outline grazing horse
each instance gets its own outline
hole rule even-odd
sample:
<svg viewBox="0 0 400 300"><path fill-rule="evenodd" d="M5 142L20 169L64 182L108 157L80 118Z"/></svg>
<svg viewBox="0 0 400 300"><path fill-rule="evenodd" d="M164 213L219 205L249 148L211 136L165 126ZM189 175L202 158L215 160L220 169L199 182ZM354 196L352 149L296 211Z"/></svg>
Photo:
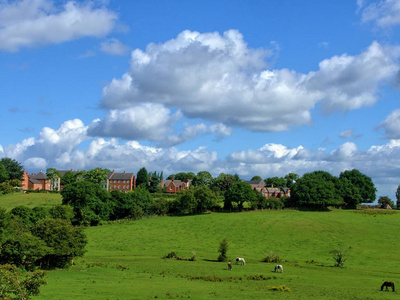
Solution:
<svg viewBox="0 0 400 300"><path fill-rule="evenodd" d="M237 257L236 260L236 264L240 263L239 262L243 265L247 264L246 263L244 258L241 258Z"/></svg>
<svg viewBox="0 0 400 300"><path fill-rule="evenodd" d="M228 270L232 270L232 266L231 262L228 262Z"/></svg>
<svg viewBox="0 0 400 300"><path fill-rule="evenodd" d="M282 273L283 271L283 266L281 265L276 265L275 268L275 272L279 272L278 271Z"/></svg>
<svg viewBox="0 0 400 300"><path fill-rule="evenodd" d="M388 287L391 287L393 292L395 291L395 287L393 282L390 282L386 281L382 284L381 289L382 292L384 287L386 287L387 292L388 291Z"/></svg>

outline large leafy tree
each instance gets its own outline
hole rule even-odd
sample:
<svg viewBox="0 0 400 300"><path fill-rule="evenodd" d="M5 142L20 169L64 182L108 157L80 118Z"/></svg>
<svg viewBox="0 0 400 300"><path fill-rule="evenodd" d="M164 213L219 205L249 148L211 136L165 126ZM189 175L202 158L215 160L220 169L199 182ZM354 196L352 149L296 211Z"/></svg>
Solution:
<svg viewBox="0 0 400 300"><path fill-rule="evenodd" d="M400 209L400 185L399 185L396 192L396 201L397 199L396 203L397 209Z"/></svg>
<svg viewBox="0 0 400 300"><path fill-rule="evenodd" d="M245 182L239 181L237 181L226 191L224 196L225 200L225 207L229 207L230 203L234 202L237 203L238 209L242 210L245 202L249 202L252 203L257 201L257 197L256 195L249 184Z"/></svg>
<svg viewBox="0 0 400 300"><path fill-rule="evenodd" d="M259 176L257 174L255 177L254 175L251 179L251 181L259 181L263 179Z"/></svg>
<svg viewBox="0 0 400 300"><path fill-rule="evenodd" d="M82 256L85 252L84 249L87 243L87 239L82 227L75 227L65 220L57 219L46 219L37 223L32 233L46 243L46 246L50 248L51 252L42 258L42 264L50 268L59 267L63 268L70 265L74 257Z"/></svg>
<svg viewBox="0 0 400 300"><path fill-rule="evenodd" d="M378 200L378 204L380 204L382 208L385 208L388 204L392 209L394 206L394 202L387 196L381 196Z"/></svg>
<svg viewBox="0 0 400 300"><path fill-rule="evenodd" d="M240 180L237 175L234 175L221 173L220 175L213 180L212 188L222 192L223 193L225 192L232 186L237 182L240 181Z"/></svg>
<svg viewBox="0 0 400 300"><path fill-rule="evenodd" d="M196 176L193 178L192 183L193 186L197 186L206 185L211 186L213 179L212 175L207 171L199 171Z"/></svg>
<svg viewBox="0 0 400 300"><path fill-rule="evenodd" d="M341 179L346 178L358 189L362 199L362 202L369 203L371 203L375 201L376 197L376 189L373 182L371 178L357 170L358 169L354 169L352 170L347 170L341 173L340 174L339 178Z"/></svg>
<svg viewBox="0 0 400 300"><path fill-rule="evenodd" d="M272 177L264 179L266 186L269 187L273 186L276 187L284 187L286 186L286 182L285 178L278 177L274 176L276 177Z"/></svg>
<svg viewBox="0 0 400 300"><path fill-rule="evenodd" d="M202 185L200 186L196 186L194 189L194 197L196 198L197 206L196 208L197 212L202 212L213 207L217 202L217 198L214 192L206 185Z"/></svg>
<svg viewBox="0 0 400 300"><path fill-rule="evenodd" d="M192 214L196 212L197 204L197 200L194 194L194 189L189 189L191 190L184 190L179 193L177 198L175 202L175 209L178 213L185 214Z"/></svg>
<svg viewBox="0 0 400 300"><path fill-rule="evenodd" d="M291 196L298 207L305 207L315 209L323 209L329 206L337 206L343 204L343 200L337 189L337 181L338 179L327 172L321 171L316 171L304 174L297 182L293 189Z"/></svg>
<svg viewBox="0 0 400 300"><path fill-rule="evenodd" d="M103 182L107 179L107 174L111 172L110 171L109 169L96 168L86 172L83 177L84 177L84 180L97 184L101 184Z"/></svg>
<svg viewBox="0 0 400 300"><path fill-rule="evenodd" d="M357 207L357 204L361 203L363 199L362 198L359 189L348 179L344 177L338 180L337 185L338 190L340 195L343 199L345 208L354 209Z"/></svg>
<svg viewBox="0 0 400 300"><path fill-rule="evenodd" d="M61 192L62 200L62 204L73 206L76 222L77 224L92 225L96 225L101 220L108 220L111 212L110 194L99 185L88 181L77 181L66 186Z"/></svg>
<svg viewBox="0 0 400 300"><path fill-rule="evenodd" d="M23 166L17 161L13 159L9 158L3 158L0 160L0 164L4 166L8 174L8 180L14 180L12 179L21 180L23 173Z"/></svg>

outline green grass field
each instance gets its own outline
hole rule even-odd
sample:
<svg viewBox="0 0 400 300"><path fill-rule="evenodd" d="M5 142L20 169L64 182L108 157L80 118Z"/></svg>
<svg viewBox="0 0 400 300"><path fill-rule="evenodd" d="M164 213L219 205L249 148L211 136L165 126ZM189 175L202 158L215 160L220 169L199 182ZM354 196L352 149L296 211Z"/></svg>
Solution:
<svg viewBox="0 0 400 300"><path fill-rule="evenodd" d="M400 212L376 210L354 211L335 210L328 212L307 212L291 210L233 213L216 213L179 217L156 217L133 221L118 222L85 229L89 241L85 256L75 260L76 265L66 270L51 271L46 275L47 285L41 288L41 295L33 299L179 299L183 298L200 299L398 299L398 292L380 292L380 285L385 281L393 281L400 287L399 251L400 245L397 233L400 223ZM0 199L0 206L10 209L18 205L53 205L61 202L61 198L56 198L51 194L32 194ZM233 263L236 256L245 257L247 264L243 266L233 264L233 269L229 271L226 263L217 262L219 244L225 237L229 241L228 255ZM268 252L278 253L283 260L284 273L273 273L275 263L260 262ZM333 267L334 261L330 252L340 247L348 256L343 268ZM189 258L195 253L198 258L194 261L162 259L169 252L176 252L179 256ZM289 289L282 292L279 287Z"/></svg>
<svg viewBox="0 0 400 300"><path fill-rule="evenodd" d="M57 204L61 204L62 199L60 194L56 193L36 193L36 192L24 194L19 192L17 193L9 194L0 196L0 207L7 208L5 209L10 210L15 207L21 205L27 206L31 208L38 206L52 206Z"/></svg>
<svg viewBox="0 0 400 300"><path fill-rule="evenodd" d="M34 299L178 299L183 298L206 299L398 299L398 293L378 291L382 282L388 279L400 285L400 276L398 251L400 244L396 234L400 221L400 214L369 214L353 211L305 212L286 210L242 213L218 213L181 217L159 217L89 228L85 231L89 239L86 255L68 270L51 271L47 274L48 285L43 287L41 296ZM226 263L217 262L219 242L226 237L229 243L228 255L233 261L236 256L245 257L247 266L233 265L233 269L228 272ZM284 274L272 272L275 264L260 262L270 250L277 253L283 258ZM330 251L340 246L349 256L343 268L333 267L334 263ZM172 250L182 257L190 257L194 251L197 255L196 262L161 258ZM279 286L286 286L290 291L274 291Z"/></svg>

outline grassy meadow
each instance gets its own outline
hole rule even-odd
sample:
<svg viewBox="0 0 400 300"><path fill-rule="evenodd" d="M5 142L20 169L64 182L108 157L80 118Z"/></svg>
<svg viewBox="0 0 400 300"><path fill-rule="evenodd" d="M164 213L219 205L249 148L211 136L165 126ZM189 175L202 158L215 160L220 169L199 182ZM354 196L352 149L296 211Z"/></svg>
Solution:
<svg viewBox="0 0 400 300"><path fill-rule="evenodd" d="M84 257L75 259L75 265L66 270L56 270L46 273L47 285L41 288L41 295L32 299L189 299L398 299L398 292L380 292L382 281L394 281L400 287L399 251L400 241L396 235L400 224L400 212L377 210L334 210L327 212L310 212L291 210L232 213L214 213L190 216L145 218L137 221L124 221L105 224L85 229L88 239L87 251ZM36 194L32 193L12 200L0 197L0 206L10 209L14 206L23 204L33 207L38 204L49 205L60 203L61 199L45 199L53 194ZM233 269L229 271L226 263L217 262L219 244L225 237L229 241L228 256L233 263ZM284 273L273 273L275 264L262 262L268 252L277 253L283 259ZM348 257L343 268L334 267L331 250L341 248ZM196 255L196 261L190 261L162 258L171 251L186 259ZM234 260L237 255L246 259L246 266L235 265ZM39 195L37 200L29 197Z"/></svg>
<svg viewBox="0 0 400 300"><path fill-rule="evenodd" d="M38 206L51 206L62 203L62 196L58 193L39 193L35 192L23 194L24 193L17 193L9 194L0 196L0 207L7 208L5 209L10 210L17 206L23 205L32 208Z"/></svg>
<svg viewBox="0 0 400 300"><path fill-rule="evenodd" d="M380 292L380 285L387 280L400 284L399 251L400 241L395 237L400 221L400 214L371 214L355 211L307 212L285 210L226 214L218 213L180 217L157 217L128 222L115 223L86 229L89 240L86 255L68 270L53 271L47 274L48 285L43 287L41 295L35 299L176 299L182 298L203 299L384 299L394 299L398 297L397 292ZM233 263L235 256L245 257L247 266L234 265L231 271L227 271L227 264L217 262L219 242L226 237L229 244L228 255ZM278 253L283 260L284 274L273 272L275 264L261 262L268 252ZM348 255L343 268L333 267L334 262L330 251L339 247ZM194 252L197 256L196 261L187 261L161 258L172 251L183 257L190 258ZM280 291L279 288L288 288L290 291Z"/></svg>

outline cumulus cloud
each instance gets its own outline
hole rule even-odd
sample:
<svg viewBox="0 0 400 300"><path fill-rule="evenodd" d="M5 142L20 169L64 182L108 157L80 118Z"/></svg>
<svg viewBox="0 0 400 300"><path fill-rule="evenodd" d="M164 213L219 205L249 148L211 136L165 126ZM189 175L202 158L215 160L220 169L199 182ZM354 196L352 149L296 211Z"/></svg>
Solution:
<svg viewBox="0 0 400 300"><path fill-rule="evenodd" d="M131 140L146 140L154 142L159 146L168 147L174 146L195 138L199 135L206 134L215 134L217 141L231 134L231 129L222 124L215 124L208 126L203 123L195 124L184 124L184 130L179 134L173 133L175 124L182 116L180 111L173 113L167 108L161 104L149 103L143 103L136 106L125 109L118 109L112 110L107 114L103 120L97 119L90 124L88 130L88 135L100 137L113 137Z"/></svg>
<svg viewBox="0 0 400 300"><path fill-rule="evenodd" d="M383 129L385 133L385 137L389 139L400 139L400 109L397 109L387 116L387 117L384 122L381 123L378 127L378 129Z"/></svg>
<svg viewBox="0 0 400 300"><path fill-rule="evenodd" d="M236 126L255 131L284 131L294 126L309 125L312 120L311 111L318 102L325 112L346 111L373 105L377 100L376 92L380 85L394 78L399 69L397 59L400 51L396 48L386 48L375 42L363 52L357 56L344 55L332 57L321 62L318 70L303 74L289 69L269 69L266 62L272 52L266 49L253 49L248 47L240 33L235 30L228 30L222 35L215 33L201 33L189 31L182 32L177 37L162 44L149 44L145 50L135 49L131 55L130 69L119 79L113 79L103 90L102 106L109 109L125 108L142 103L159 103L171 108L178 108L186 118L197 118L223 124L230 127Z"/></svg>
<svg viewBox="0 0 400 300"><path fill-rule="evenodd" d="M2 1L0 4L0 50L14 52L23 47L30 47L50 44L54 44L77 39L83 37L104 37L114 29L117 19L117 14L103 7L96 7L93 2L78 3L74 1L67 1L62 7L56 6L51 0L23 0L21 1Z"/></svg>
<svg viewBox="0 0 400 300"><path fill-rule="evenodd" d="M101 43L101 51L102 51L108 54L115 55L126 55L129 51L129 47L128 47L123 44L118 40L114 38L113 38Z"/></svg>
<svg viewBox="0 0 400 300"><path fill-rule="evenodd" d="M362 8L362 22L374 22L378 27L382 28L386 28L398 25L400 24L400 2L397 0L384 0L377 2L372 3L364 7L362 6L364 5L363 1L358 0L359 9Z"/></svg>

